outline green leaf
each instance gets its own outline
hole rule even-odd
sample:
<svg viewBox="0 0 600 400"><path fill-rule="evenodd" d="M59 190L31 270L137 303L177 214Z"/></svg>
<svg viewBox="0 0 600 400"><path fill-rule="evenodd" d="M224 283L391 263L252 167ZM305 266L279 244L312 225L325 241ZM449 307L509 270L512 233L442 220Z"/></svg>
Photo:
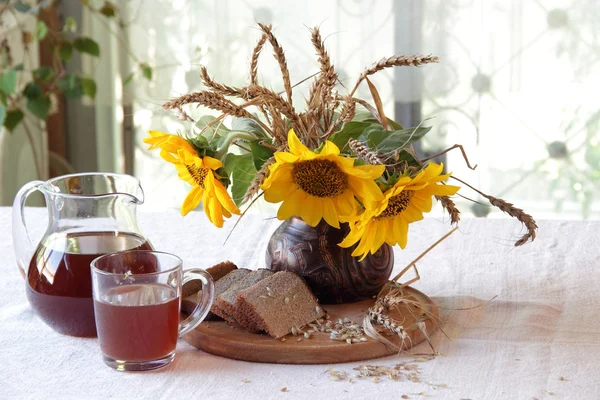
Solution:
<svg viewBox="0 0 600 400"><path fill-rule="evenodd" d="M36 82L29 82L25 87L23 90L23 94L29 99L33 99L39 97L42 93L42 87Z"/></svg>
<svg viewBox="0 0 600 400"><path fill-rule="evenodd" d="M51 67L45 66L40 66L40 67L33 71L33 74L36 79L45 82L47 82L54 78L55 74L53 69Z"/></svg>
<svg viewBox="0 0 600 400"><path fill-rule="evenodd" d="M190 139L191 144L197 148L200 149L204 149L208 147L209 147L209 143L207 139L204 136L200 135Z"/></svg>
<svg viewBox="0 0 600 400"><path fill-rule="evenodd" d="M80 77L70 74L58 80L58 86L61 91L66 97L71 98L78 98L82 97L84 93L83 88L82 81Z"/></svg>
<svg viewBox="0 0 600 400"><path fill-rule="evenodd" d="M12 110L7 112L4 120L4 125L7 129L8 131L12 133L16 127L22 120L24 117L24 115L22 111L18 109L14 110Z"/></svg>
<svg viewBox="0 0 600 400"><path fill-rule="evenodd" d="M88 37L80 37L74 40L74 45L75 49L81 53L85 53L99 58L100 52L99 44L92 39Z"/></svg>
<svg viewBox="0 0 600 400"><path fill-rule="evenodd" d="M104 5L100 8L99 12L108 18L114 17L116 13L116 6L110 2L109 1L105 1Z"/></svg>
<svg viewBox="0 0 600 400"><path fill-rule="evenodd" d="M44 96L38 98L28 99L27 106L28 110L36 116L42 120L45 120L47 116L51 106L51 102L49 96Z"/></svg>
<svg viewBox="0 0 600 400"><path fill-rule="evenodd" d="M135 75L135 72L131 72L125 79L123 82L123 86L125 86L129 84L133 79Z"/></svg>
<svg viewBox="0 0 600 400"><path fill-rule="evenodd" d="M420 140L427 133L431 130L431 127L425 127L411 128L402 130L388 131L379 125L373 124L365 130L364 136L367 142L367 145L379 152L387 152L394 151L407 146L416 141Z"/></svg>
<svg viewBox="0 0 600 400"><path fill-rule="evenodd" d="M62 60L67 61L67 62L71 60L73 52L73 46L70 42L64 41L60 43L59 52L59 56Z"/></svg>
<svg viewBox="0 0 600 400"><path fill-rule="evenodd" d="M201 136L207 140L207 143L212 143L215 147L219 147L221 143L223 138L231 132L224 124L220 123L215 123L209 127L203 132ZM213 122L216 118L212 116L207 115L202 117L197 121L195 125L199 130L203 130L208 124Z"/></svg>
<svg viewBox="0 0 600 400"><path fill-rule="evenodd" d="M17 72L15 69L11 69L1 74L0 75L0 91L8 95L13 94L16 88Z"/></svg>
<svg viewBox="0 0 600 400"><path fill-rule="evenodd" d="M151 66L146 63L143 63L139 65L142 70L143 75L147 80L151 81L153 76L153 70Z"/></svg>
<svg viewBox="0 0 600 400"><path fill-rule="evenodd" d="M419 167L420 165L419 160L417 160L413 154L407 150L404 149L399 152L398 157L398 162L405 162L410 166L414 166Z"/></svg>
<svg viewBox="0 0 600 400"><path fill-rule="evenodd" d="M274 152L273 150L260 144L261 140L249 142L250 147L253 161L256 170L258 171L269 158L273 156Z"/></svg>
<svg viewBox="0 0 600 400"><path fill-rule="evenodd" d="M250 184L255 177L257 171L254 165L252 154L237 155L230 153L226 156L224 163L227 173L231 175L232 185L231 190L232 194L232 198L237 206L239 207Z"/></svg>
<svg viewBox="0 0 600 400"><path fill-rule="evenodd" d="M13 4L13 8L17 11L24 13L25 13L31 10L31 6L20 0Z"/></svg>
<svg viewBox="0 0 600 400"><path fill-rule="evenodd" d="M262 127L254 120L250 118L234 118L232 121L231 130L234 131L252 134L258 138L263 137L267 137L266 133Z"/></svg>
<svg viewBox="0 0 600 400"><path fill-rule="evenodd" d="M39 41L44 39L48 33L48 27L44 21L40 20L39 19L36 26L35 35Z"/></svg>
<svg viewBox="0 0 600 400"><path fill-rule="evenodd" d="M65 21L65 26L64 24L63 31L66 32L76 32L77 28L77 24L74 18L72 17L67 17Z"/></svg>
<svg viewBox="0 0 600 400"><path fill-rule="evenodd" d="M97 86L94 80L90 78L81 78L83 93L85 95L92 99L94 99L96 95L97 87Z"/></svg>
<svg viewBox="0 0 600 400"><path fill-rule="evenodd" d="M4 122L6 115L6 107L4 105L0 105L0 126L2 126Z"/></svg>
<svg viewBox="0 0 600 400"><path fill-rule="evenodd" d="M355 139L361 136L367 127L373 124L370 122L365 122L351 121L344 124L341 130L333 134L328 139L335 144L338 148L343 149L346 145L350 139Z"/></svg>
<svg viewBox="0 0 600 400"><path fill-rule="evenodd" d="M8 105L7 98L6 94L0 91L0 103L6 107Z"/></svg>
<svg viewBox="0 0 600 400"><path fill-rule="evenodd" d="M381 125L379 122L370 112L366 111L357 111L354 118L353 117L353 121L375 123ZM393 120L389 118L387 118L388 122L393 130L400 130L404 129L400 124Z"/></svg>

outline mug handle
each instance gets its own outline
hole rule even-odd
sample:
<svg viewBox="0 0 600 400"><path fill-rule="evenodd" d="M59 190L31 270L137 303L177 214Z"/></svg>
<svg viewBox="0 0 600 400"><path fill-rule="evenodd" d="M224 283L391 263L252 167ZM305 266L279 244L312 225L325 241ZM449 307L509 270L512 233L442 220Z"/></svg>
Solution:
<svg viewBox="0 0 600 400"><path fill-rule="evenodd" d="M202 322L209 312L214 300L214 283L210 274L201 269L190 269L183 272L183 279L182 286L188 282L197 279L202 282L202 288L200 292L198 292L198 303L196 307L189 317L180 322L179 327L179 335L180 337L198 326Z"/></svg>
<svg viewBox="0 0 600 400"><path fill-rule="evenodd" d="M26 278L28 267L35 250L35 247L29 236L25 221L24 212L25 203L28 196L35 191L46 182L41 181L33 181L24 185L18 192L15 197L13 205L12 224L13 242L19 270L24 279Z"/></svg>

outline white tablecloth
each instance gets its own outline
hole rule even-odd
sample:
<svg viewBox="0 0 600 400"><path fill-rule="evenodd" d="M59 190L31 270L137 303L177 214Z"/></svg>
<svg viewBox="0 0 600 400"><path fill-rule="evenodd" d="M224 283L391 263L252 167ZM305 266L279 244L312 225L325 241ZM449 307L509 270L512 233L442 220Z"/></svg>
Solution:
<svg viewBox="0 0 600 400"><path fill-rule="evenodd" d="M433 342L440 355L431 361L418 362L420 382L381 380L378 384L369 380L331 381L328 367L354 375L353 368L361 364L392 366L421 356L402 355L357 363L313 366L259 364L230 360L201 352L179 340L175 362L165 369L143 373L119 373L103 365L97 340L61 336L43 324L31 310L26 299L24 282L17 270L12 247L10 208L0 208L0 399L51 398L90 398L271 399L400 399L403 394L409 398L470 399L600 399L600 253L597 245L600 229L600 222L573 222L541 221L538 241L515 250L511 242L520 232L520 224L511 220L464 220L459 230L418 264L422 279L413 286L434 298L440 306L447 338L440 333L434 335ZM224 247L223 241L233 223L220 230L212 227L200 212L182 218L175 212L141 212L139 216L142 227L157 249L177 253L188 266L208 266L226 259L248 268L264 267L264 246L279 222L260 215L246 216ZM430 219L410 226L408 250L395 252L397 271L450 229L444 220ZM29 220L45 221L45 210L28 208ZM413 349L414 354L431 352L425 343ZM468 310L455 310L483 304L494 296L498 297L485 306Z"/></svg>

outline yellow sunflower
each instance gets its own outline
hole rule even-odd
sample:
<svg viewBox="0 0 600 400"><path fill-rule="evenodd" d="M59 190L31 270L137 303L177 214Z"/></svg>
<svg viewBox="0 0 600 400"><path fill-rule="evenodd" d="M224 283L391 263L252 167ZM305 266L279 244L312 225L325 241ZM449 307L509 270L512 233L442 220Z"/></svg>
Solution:
<svg viewBox="0 0 600 400"><path fill-rule="evenodd" d="M292 129L288 133L288 142L289 152L275 152L276 162L269 167L270 174L261 187L268 202L275 203L283 202L279 208L277 216L281 221L298 215L308 224L314 227L323 219L331 226L339 228L339 223L346 217L354 214L356 209L355 196L365 203L383 200L383 196L375 181L384 171L385 166L354 166L354 159L340 156L339 147L327 140L319 154L312 152L301 142Z"/></svg>
<svg viewBox="0 0 600 400"><path fill-rule="evenodd" d="M451 174L441 175L443 168L443 164L430 163L413 178L407 176L401 177L396 184L385 192L383 199L371 204L366 209L351 226L351 231L340 244L341 247L349 247L359 242L352 255L356 257L361 256L361 260L365 258L368 253L375 253L385 242L392 246L399 244L402 249L406 248L408 236L408 224L423 219L423 213L431 211L433 196L446 196L453 195L459 190L458 186L445 185L438 183L448 178Z"/></svg>
<svg viewBox="0 0 600 400"><path fill-rule="evenodd" d="M178 172L179 177L193 186L192 190L188 193L181 207L181 214L185 215L198 206L201 201L203 202L207 217L216 227L222 227L224 222L223 217L229 218L233 214L240 214L239 210L223 185L216 177L214 171L222 167L222 162L209 156L199 157L193 146L181 137L156 131L150 131L150 137L143 140L152 146L148 149L161 148L161 157L167 161L174 164Z"/></svg>

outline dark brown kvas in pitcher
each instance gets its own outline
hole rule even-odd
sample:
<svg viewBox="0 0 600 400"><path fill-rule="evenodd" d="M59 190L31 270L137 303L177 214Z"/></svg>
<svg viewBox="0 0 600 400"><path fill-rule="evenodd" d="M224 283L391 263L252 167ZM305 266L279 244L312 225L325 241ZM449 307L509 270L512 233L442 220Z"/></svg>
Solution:
<svg viewBox="0 0 600 400"><path fill-rule="evenodd" d="M17 194L13 208L13 239L19 268L26 279L27 296L32 307L43 321L59 333L85 337L96 336L96 330L93 304L90 265L91 261L100 255L127 250L152 250L152 246L142 233L137 224L136 205L143 203L143 192L137 179L127 175L95 173L70 175L56 178L47 182L35 181L27 184ZM49 225L38 246L30 241L23 217L23 208L27 195L38 189L44 194L49 215Z"/></svg>

